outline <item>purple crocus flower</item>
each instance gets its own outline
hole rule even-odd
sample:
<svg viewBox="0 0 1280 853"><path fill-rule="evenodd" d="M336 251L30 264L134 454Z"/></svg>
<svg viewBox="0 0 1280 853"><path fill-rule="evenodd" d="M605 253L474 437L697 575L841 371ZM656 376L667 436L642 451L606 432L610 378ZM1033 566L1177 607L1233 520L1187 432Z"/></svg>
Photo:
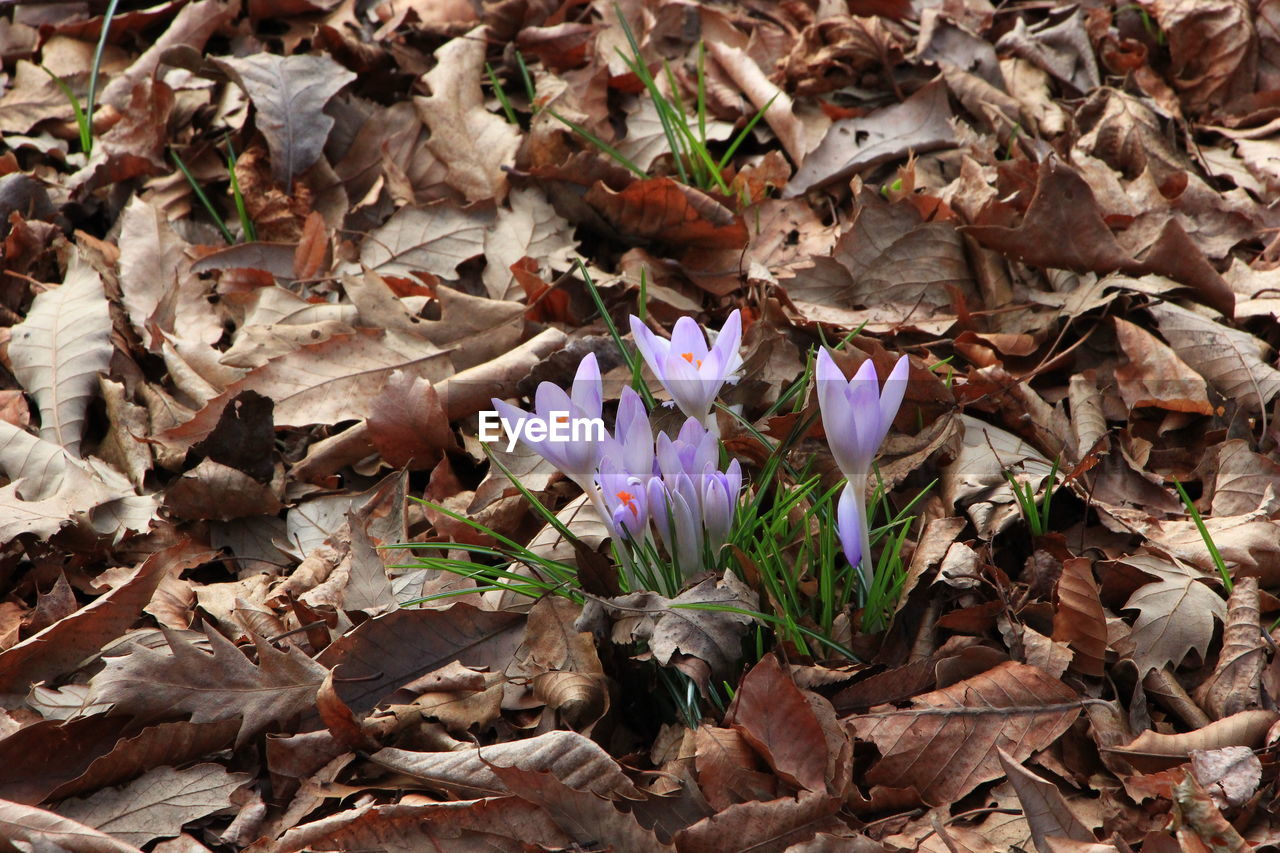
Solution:
<svg viewBox="0 0 1280 853"><path fill-rule="evenodd" d="M865 583L870 586L874 569L866 521L865 493L866 481L877 451L891 426L905 394L909 365L905 355L898 360L881 390L874 365L870 359L865 361L852 379L847 380L828 352L824 348L818 352L816 367L817 393L824 427L834 459L848 481L837 508L837 525L844 552L852 565L860 565Z"/></svg>
<svg viewBox="0 0 1280 853"><path fill-rule="evenodd" d="M580 362L569 394L551 382L542 382L535 391L534 412L526 412L502 400L493 399L492 403L504 422L514 425L535 419L546 425L548 434L553 422L570 422L601 418L603 397L601 376L594 353L589 353ZM529 440L526 429L521 432L521 443L541 456L588 492L592 491L595 473L608 439L606 435L579 436L579 440L559 440L549 436L543 440Z"/></svg>
<svg viewBox="0 0 1280 853"><path fill-rule="evenodd" d="M601 460L596 479L605 510L604 519L613 536L639 542L644 538L649 519L649 509L646 485L650 477L640 477L621 469L613 459L607 456Z"/></svg>
<svg viewBox="0 0 1280 853"><path fill-rule="evenodd" d="M685 574L693 574L702 568L704 542L714 553L727 541L742 484L741 465L733 459L724 473L719 470L719 441L691 416L685 422L675 440L663 433L657 439L657 475L648 486L650 514L665 546Z"/></svg>
<svg viewBox="0 0 1280 853"><path fill-rule="evenodd" d="M742 362L739 352L742 331L740 312L736 310L729 315L713 346L708 347L703 331L691 317L683 316L676 321L670 341L658 337L636 316L630 318L631 329L637 346L649 367L684 413L713 428L714 421L709 421L713 402L725 382L735 382Z"/></svg>

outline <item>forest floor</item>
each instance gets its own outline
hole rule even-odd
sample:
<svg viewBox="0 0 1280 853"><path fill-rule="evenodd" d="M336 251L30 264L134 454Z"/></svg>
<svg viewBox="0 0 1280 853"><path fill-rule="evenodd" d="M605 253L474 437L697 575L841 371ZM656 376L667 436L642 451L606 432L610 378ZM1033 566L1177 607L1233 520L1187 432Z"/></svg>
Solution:
<svg viewBox="0 0 1280 853"><path fill-rule="evenodd" d="M1204 0L1082 3L891 0L155 0L0 3L0 839L16 849L50 851L839 851L1231 851L1279 845L1280 619L1280 238L1280 3ZM576 386L572 404L622 435L635 388L652 398L644 438L682 429L666 392L697 413L633 338L630 315L663 340L674 332L691 371L741 347L710 415L710 467L677 513L680 478L649 469L595 495L622 451L563 475L529 445L481 442L492 397L529 410ZM837 420L813 379L819 352L842 371L906 369ZM849 441L887 430L869 485L872 519L835 509L840 487L863 496ZM868 523L878 585L860 592L844 535ZM633 485L653 520L636 541L592 503L635 512ZM688 518L703 549L679 553L670 526ZM659 437L659 464L680 461Z"/></svg>

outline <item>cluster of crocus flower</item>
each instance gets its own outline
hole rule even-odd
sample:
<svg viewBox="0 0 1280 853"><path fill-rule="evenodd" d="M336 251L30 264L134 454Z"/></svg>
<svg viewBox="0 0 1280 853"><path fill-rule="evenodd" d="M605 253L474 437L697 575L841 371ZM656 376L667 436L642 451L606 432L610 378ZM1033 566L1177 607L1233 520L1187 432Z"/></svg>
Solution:
<svg viewBox="0 0 1280 853"><path fill-rule="evenodd" d="M741 467L736 459L721 469L721 449L713 406L724 383L737 381L740 368L741 318L734 310L714 342L709 345L702 329L689 316L678 319L669 341L658 337L637 317L631 317L631 329L642 358L687 418L674 437L660 431L655 438L643 399L629 386L621 394L613 433L575 441L551 438L530 439L527 432L520 440L581 486L616 540L627 544L623 562L628 566L657 539L686 578L706 568L706 554L716 554L729 538L743 483ZM836 462L848 481L837 506L837 526L843 551L852 565L860 565L867 585L871 579L869 536L866 520L865 486L877 448L887 433L904 395L908 364L904 356L898 362L881 392L872 361L867 360L852 380L847 380L825 349L817 359L818 398L828 439ZM497 399L492 401L506 423L537 419L546 424L557 418L601 418L603 403L601 376L594 353L582 359L569 393L545 381L536 390L532 414Z"/></svg>

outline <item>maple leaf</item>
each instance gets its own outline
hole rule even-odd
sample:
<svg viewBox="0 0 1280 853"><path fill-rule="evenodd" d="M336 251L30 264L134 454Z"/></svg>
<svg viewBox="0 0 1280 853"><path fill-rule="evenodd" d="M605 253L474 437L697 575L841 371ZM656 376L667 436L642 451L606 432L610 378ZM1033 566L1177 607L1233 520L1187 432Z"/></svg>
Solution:
<svg viewBox="0 0 1280 853"><path fill-rule="evenodd" d="M1133 656L1142 674L1169 664L1177 666L1192 648L1205 655L1213 635L1215 620L1225 622L1228 607L1221 597L1205 583L1206 577L1180 562L1143 554L1126 558L1122 561L1158 578L1154 582L1141 585L1130 597L1124 608L1139 610L1130 638L1135 645Z"/></svg>

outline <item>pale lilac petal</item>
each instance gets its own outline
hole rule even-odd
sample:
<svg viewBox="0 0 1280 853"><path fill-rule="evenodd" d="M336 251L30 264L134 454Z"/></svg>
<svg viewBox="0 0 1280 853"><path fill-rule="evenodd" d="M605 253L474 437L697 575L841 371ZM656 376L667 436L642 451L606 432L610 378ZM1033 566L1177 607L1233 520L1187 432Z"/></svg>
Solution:
<svg viewBox="0 0 1280 853"><path fill-rule="evenodd" d="M731 496L724 475L716 474L707 478L702 490L702 508L703 522L708 538L714 549L718 549L727 540L732 523L733 507Z"/></svg>
<svg viewBox="0 0 1280 853"><path fill-rule="evenodd" d="M634 475L652 475L654 465L654 442L651 425L641 397L629 386L623 389L620 400L616 422L617 446L625 469Z"/></svg>
<svg viewBox="0 0 1280 853"><path fill-rule="evenodd" d="M602 380L595 353L588 353L579 364L572 387L572 400L583 416L601 418L603 403Z"/></svg>
<svg viewBox="0 0 1280 853"><path fill-rule="evenodd" d="M910 364L906 356L901 356L898 360L885 383L880 395L879 404L880 426L879 434L881 442L891 427L903 400L907 387Z"/></svg>
<svg viewBox="0 0 1280 853"><path fill-rule="evenodd" d="M704 332L695 320L686 315L680 317L674 325L671 337L670 351L696 367L698 363L704 361L708 353L708 349Z"/></svg>
<svg viewBox="0 0 1280 853"><path fill-rule="evenodd" d="M843 551L850 565L857 567L861 560L861 525L866 524L865 519L860 519L854 488L862 488L864 484L860 481L856 483L849 481L845 486L838 502L837 513L837 530Z"/></svg>
<svg viewBox="0 0 1280 853"><path fill-rule="evenodd" d="M670 346L669 342L657 336L637 317L632 315L629 320L635 344L654 375L662 381L664 374L663 366Z"/></svg>
<svg viewBox="0 0 1280 853"><path fill-rule="evenodd" d="M729 381L737 381L736 374L742 363L740 351L742 331L740 311L736 309L729 315L712 348L711 355L717 362L719 375Z"/></svg>
<svg viewBox="0 0 1280 853"><path fill-rule="evenodd" d="M680 356L673 348L664 364L663 384L682 411L689 417L704 418L709 408L705 383L695 367Z"/></svg>

